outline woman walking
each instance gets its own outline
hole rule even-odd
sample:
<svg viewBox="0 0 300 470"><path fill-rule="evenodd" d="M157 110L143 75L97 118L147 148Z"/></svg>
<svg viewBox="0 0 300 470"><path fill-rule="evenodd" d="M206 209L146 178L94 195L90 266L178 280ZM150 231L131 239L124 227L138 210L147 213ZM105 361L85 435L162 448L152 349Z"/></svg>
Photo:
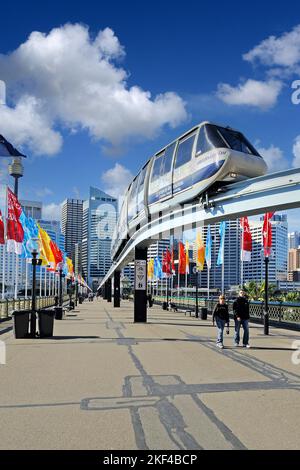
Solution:
<svg viewBox="0 0 300 470"><path fill-rule="evenodd" d="M222 349L224 348L223 343L223 337L225 325L227 326L227 328L226 333L229 334L229 317L228 304L226 304L224 295L220 295L219 297L219 301L215 307L213 312L213 316L212 320L214 325L216 321L216 323L218 332L217 341L217 347L221 348Z"/></svg>

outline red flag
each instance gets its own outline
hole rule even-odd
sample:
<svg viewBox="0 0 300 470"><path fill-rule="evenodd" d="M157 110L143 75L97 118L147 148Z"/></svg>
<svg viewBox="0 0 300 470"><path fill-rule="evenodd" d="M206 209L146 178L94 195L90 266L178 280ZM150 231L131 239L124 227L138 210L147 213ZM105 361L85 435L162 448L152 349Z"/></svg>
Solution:
<svg viewBox="0 0 300 470"><path fill-rule="evenodd" d="M271 253L272 241L272 229L270 220L274 214L274 212L269 212L264 215L263 231L263 238L264 254L267 258Z"/></svg>
<svg viewBox="0 0 300 470"><path fill-rule="evenodd" d="M167 249L163 256L162 270L163 272L164 273L168 275L171 274L171 254L169 250L170 249Z"/></svg>
<svg viewBox="0 0 300 470"><path fill-rule="evenodd" d="M180 240L178 243L178 258L179 262L178 269L179 274L186 274L186 256L185 252L184 245Z"/></svg>
<svg viewBox="0 0 300 470"><path fill-rule="evenodd" d="M249 225L248 218L249 217L242 217L240 220L240 225L242 229L242 233L241 254L241 260L246 261L251 261L252 243L252 237Z"/></svg>
<svg viewBox="0 0 300 470"><path fill-rule="evenodd" d="M63 261L63 255L61 251L56 244L51 239L50 243L50 247L54 256L55 260L55 269L57 265L57 264Z"/></svg>
<svg viewBox="0 0 300 470"><path fill-rule="evenodd" d="M22 243L24 239L24 231L21 222L18 220L22 212L22 208L17 198L13 192L7 187L7 202L8 206L7 227L7 252L14 252L17 254L21 254L23 250Z"/></svg>
<svg viewBox="0 0 300 470"><path fill-rule="evenodd" d="M4 229L4 223L1 210L0 211L0 244L5 244Z"/></svg>

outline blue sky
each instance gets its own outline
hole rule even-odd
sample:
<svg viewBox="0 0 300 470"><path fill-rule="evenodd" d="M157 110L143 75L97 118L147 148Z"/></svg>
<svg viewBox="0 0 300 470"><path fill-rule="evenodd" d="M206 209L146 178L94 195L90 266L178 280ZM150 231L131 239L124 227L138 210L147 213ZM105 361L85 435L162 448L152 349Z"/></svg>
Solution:
<svg viewBox="0 0 300 470"><path fill-rule="evenodd" d="M90 184L108 191L120 191L148 157L169 141L199 121L208 119L236 127L243 131L265 156L271 168L277 170L300 165L300 106L291 102L291 83L300 77L300 6L288 1L277 3L251 1L247 7L239 2L184 2L158 1L68 2L54 1L42 4L36 1L5 3L2 7L2 21L0 33L0 78L6 82L7 92L6 107L0 106L1 132L29 156L25 164L25 175L21 182L21 197L42 200L46 208L46 215L55 215L62 200L67 197L86 197ZM297 228L297 211L290 216L291 228ZM2 160L1 177L5 181L5 164Z"/></svg>

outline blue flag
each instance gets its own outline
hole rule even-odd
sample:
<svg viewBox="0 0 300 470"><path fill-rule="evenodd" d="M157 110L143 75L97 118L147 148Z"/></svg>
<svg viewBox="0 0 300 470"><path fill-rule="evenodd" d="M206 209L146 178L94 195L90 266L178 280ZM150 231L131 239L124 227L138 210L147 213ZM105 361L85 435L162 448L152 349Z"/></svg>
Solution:
<svg viewBox="0 0 300 470"><path fill-rule="evenodd" d="M220 237L220 246L217 261L217 265L222 265L224 262L224 248L225 238L226 222L224 221L220 223L219 231Z"/></svg>
<svg viewBox="0 0 300 470"><path fill-rule="evenodd" d="M163 275L161 262L159 257L156 257L154 260L154 276L158 279L162 279Z"/></svg>
<svg viewBox="0 0 300 470"><path fill-rule="evenodd" d="M24 233L24 237L22 245L23 250L22 251L21 258L32 258L32 254L30 249L28 248L27 243L30 239L37 239L38 237L39 230L35 220L30 217L27 217L23 210L20 215L19 219L22 225L22 226Z"/></svg>
<svg viewBox="0 0 300 470"><path fill-rule="evenodd" d="M210 226L209 224L207 231L206 243L205 250L205 261L206 259L207 268L210 269L211 267L211 260L212 246L212 242Z"/></svg>

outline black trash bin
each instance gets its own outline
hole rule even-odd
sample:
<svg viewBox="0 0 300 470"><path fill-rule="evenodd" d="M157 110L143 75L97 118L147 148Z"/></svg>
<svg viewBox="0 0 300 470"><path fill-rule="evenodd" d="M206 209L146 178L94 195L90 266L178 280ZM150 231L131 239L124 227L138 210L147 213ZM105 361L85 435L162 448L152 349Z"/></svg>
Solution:
<svg viewBox="0 0 300 470"><path fill-rule="evenodd" d="M167 302L164 301L162 305L162 309L165 310L167 310Z"/></svg>
<svg viewBox="0 0 300 470"><path fill-rule="evenodd" d="M55 311L53 310L46 309L42 309L38 311L38 316L39 334L41 338L52 337L53 335L54 321Z"/></svg>
<svg viewBox="0 0 300 470"><path fill-rule="evenodd" d="M55 319L58 320L62 320L63 316L63 308L61 307L55 307L54 309L55 315Z"/></svg>
<svg viewBox="0 0 300 470"><path fill-rule="evenodd" d="M17 339L30 337L29 336L29 325L31 310L24 310L20 311L13 311L12 315L14 319L14 334Z"/></svg>
<svg viewBox="0 0 300 470"><path fill-rule="evenodd" d="M207 307L201 307L201 319L203 320L207 320L207 317L208 311Z"/></svg>
<svg viewBox="0 0 300 470"><path fill-rule="evenodd" d="M82 297L79 297L78 301L79 299L79 304L82 304L83 302L83 301Z"/></svg>

